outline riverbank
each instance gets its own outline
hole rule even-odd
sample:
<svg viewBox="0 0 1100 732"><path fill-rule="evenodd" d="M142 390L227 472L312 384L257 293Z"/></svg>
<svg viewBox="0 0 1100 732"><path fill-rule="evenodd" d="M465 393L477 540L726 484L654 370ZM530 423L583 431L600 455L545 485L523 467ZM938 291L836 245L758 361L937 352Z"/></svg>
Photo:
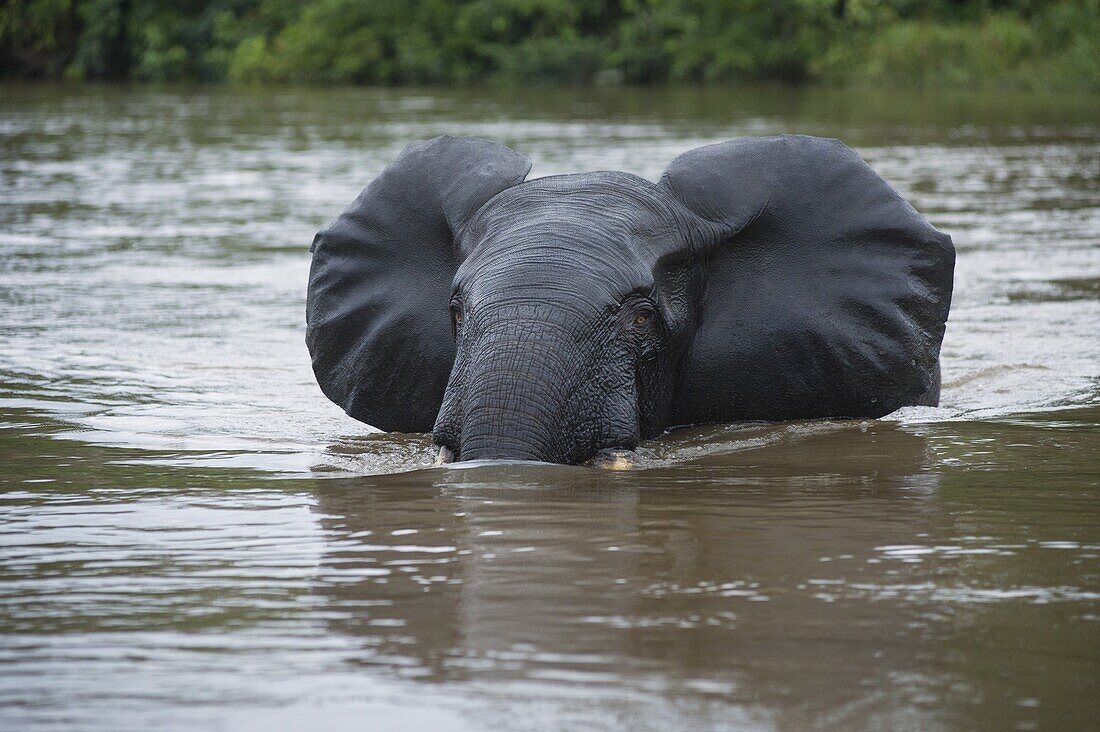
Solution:
<svg viewBox="0 0 1100 732"><path fill-rule="evenodd" d="M113 0L73 0L67 3L11 3L0 10L0 72L7 77L87 80L193 81L242 84L500 85L541 84L640 85L694 83L727 84L766 81L837 86L883 84L917 87L1100 91L1100 0L978 2L854 0L780 5L749 0L725 0L698 7L682 0L612 3L554 0L520 3L491 0L452 3L439 0L368 4L344 0L237 0L187 9Z"/></svg>

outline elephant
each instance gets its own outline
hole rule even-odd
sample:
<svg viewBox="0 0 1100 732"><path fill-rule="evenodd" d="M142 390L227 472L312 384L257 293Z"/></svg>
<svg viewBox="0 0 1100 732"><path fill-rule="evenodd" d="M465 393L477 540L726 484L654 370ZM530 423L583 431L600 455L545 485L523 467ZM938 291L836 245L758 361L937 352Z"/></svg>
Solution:
<svg viewBox="0 0 1100 732"><path fill-rule="evenodd" d="M492 140L445 136L411 144L313 241L306 310L306 340L321 391L353 418L387 431L432 432L443 461L522 460L576 464L608 451L626 451L674 426L722 422L878 418L909 405L938 405L940 386L939 354L951 301L955 253L951 238L931 225L854 151L838 140L796 135L738 139L691 149L673 160L657 183L626 172L601 171L528 179L529 158Z"/></svg>

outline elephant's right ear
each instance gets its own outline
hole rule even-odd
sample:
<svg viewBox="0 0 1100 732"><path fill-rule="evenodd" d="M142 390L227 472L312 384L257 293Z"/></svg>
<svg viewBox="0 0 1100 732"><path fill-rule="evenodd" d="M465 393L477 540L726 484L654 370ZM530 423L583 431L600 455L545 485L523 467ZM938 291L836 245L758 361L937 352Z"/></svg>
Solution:
<svg viewBox="0 0 1100 732"><path fill-rule="evenodd" d="M939 392L939 354L952 293L954 251L950 237L936 230L852 150L838 141L803 136L740 139L694 149L673 160L660 183L691 210L717 228L713 249L704 253L708 272L699 325L681 371L675 419L682 424L759 418L770 420L821 417L880 417L902 406L935 403Z"/></svg>
<svg viewBox="0 0 1100 732"><path fill-rule="evenodd" d="M334 222L318 233L311 248L313 255L307 295L306 336L316 378L324 393L354 418L388 431L429 431L434 424L454 358L449 309L453 276L460 261L454 246L455 234L472 214L496 194L523 181L532 165L525 156L492 141L445 136L409 145Z"/></svg>

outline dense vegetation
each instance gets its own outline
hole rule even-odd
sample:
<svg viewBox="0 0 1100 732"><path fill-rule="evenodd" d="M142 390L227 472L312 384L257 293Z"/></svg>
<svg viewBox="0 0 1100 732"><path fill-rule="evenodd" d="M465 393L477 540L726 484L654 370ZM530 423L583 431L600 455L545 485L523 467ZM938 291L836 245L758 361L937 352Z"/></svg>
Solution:
<svg viewBox="0 0 1100 732"><path fill-rule="evenodd" d="M894 83L1100 89L1100 0L408 0L7 0L0 12L0 67L4 75L47 78L411 84L496 82L645 83L757 80Z"/></svg>

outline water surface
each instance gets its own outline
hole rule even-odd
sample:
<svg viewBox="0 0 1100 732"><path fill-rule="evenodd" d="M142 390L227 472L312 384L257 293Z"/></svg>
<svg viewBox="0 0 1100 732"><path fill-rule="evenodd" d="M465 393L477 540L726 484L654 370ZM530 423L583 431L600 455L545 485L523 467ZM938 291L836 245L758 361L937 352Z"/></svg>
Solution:
<svg viewBox="0 0 1100 732"><path fill-rule="evenodd" d="M1100 701L1100 98L775 89L562 91L80 89L0 86L0 727L85 729L324 727L328 728L565 729L1033 728L1094 726ZM374 434L323 399L312 378L302 338L308 242L406 143L444 132L496 138L533 158L533 176L597 169L623 169L655 180L671 158L690 147L737 136L795 132L842 137L957 243L956 297L944 346L944 404L871 421L708 426L675 432L642 446L636 471L510 464L433 469L426 437Z"/></svg>

